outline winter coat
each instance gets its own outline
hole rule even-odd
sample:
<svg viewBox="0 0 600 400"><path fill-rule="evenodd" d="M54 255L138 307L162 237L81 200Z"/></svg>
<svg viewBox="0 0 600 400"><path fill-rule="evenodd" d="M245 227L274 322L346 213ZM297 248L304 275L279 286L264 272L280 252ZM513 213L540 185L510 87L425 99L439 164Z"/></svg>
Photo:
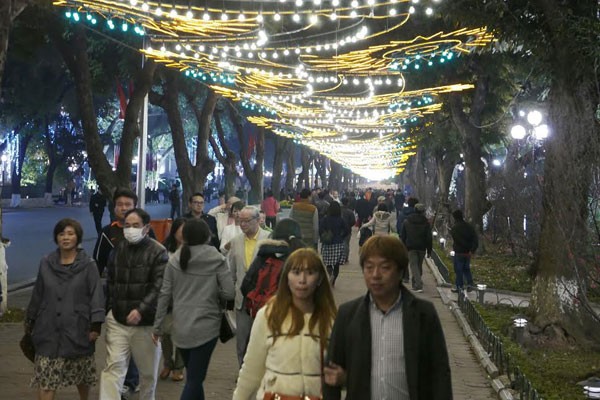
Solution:
<svg viewBox="0 0 600 400"><path fill-rule="evenodd" d="M332 242L325 245L331 245L336 244L343 243L345 238L351 233L350 229L341 216L327 216L320 222L319 233L320 235L327 230L330 230L333 234Z"/></svg>
<svg viewBox="0 0 600 400"><path fill-rule="evenodd" d="M99 326L105 319L104 300L102 285L95 261L83 250L79 250L72 266L63 266L60 261L60 251L56 250L43 258L40 263L39 271L27 312L28 325L33 326L32 337L36 354L52 358L73 358L91 355L95 350L94 342L90 342L89 335L91 330L99 332Z"/></svg>
<svg viewBox="0 0 600 400"><path fill-rule="evenodd" d="M257 254L245 275L241 287L241 292L244 297L256 287L259 272L265 264L266 260L271 257L273 257L285 261L292 251L289 245L286 241L282 240L265 239L258 243L259 248Z"/></svg>
<svg viewBox="0 0 600 400"><path fill-rule="evenodd" d="M362 225L362 227L369 227L373 226L374 232L372 232L376 235L386 235L397 231L394 227L392 216L390 212L384 211L376 211L370 221Z"/></svg>
<svg viewBox="0 0 600 400"><path fill-rule="evenodd" d="M404 222L407 217L415 212L415 211L414 207L407 207L409 206L402 208L402 210L397 213L397 217L396 226L397 232L401 232L402 228Z"/></svg>
<svg viewBox="0 0 600 400"><path fill-rule="evenodd" d="M409 215L405 220L403 224L400 236L409 251L414 250L427 251L428 254L432 254L432 231L429 222L423 213L418 213L416 212Z"/></svg>
<svg viewBox="0 0 600 400"><path fill-rule="evenodd" d="M355 225L356 221L356 217L353 210L349 209L348 207L342 206L341 210L342 214L342 218L346 223L350 229Z"/></svg>
<svg viewBox="0 0 600 400"><path fill-rule="evenodd" d="M308 245L313 245L318 242L318 237L319 221L317 208L312 204L309 203L307 199L302 199L299 201L294 203L291 208L289 217L297 222L300 226L304 242Z"/></svg>
<svg viewBox="0 0 600 400"><path fill-rule="evenodd" d="M120 323L125 325L128 314L134 309L140 311L142 318L138 326L152 326L154 322L158 297L162 284L163 275L168 259L168 252L159 242L147 236L138 243L132 244L123 239L117 246L111 256L107 267L108 271L109 304L108 309L112 309L114 318Z"/></svg>
<svg viewBox="0 0 600 400"><path fill-rule="evenodd" d="M173 306L173 328L171 333L174 344L179 348L189 349L197 347L209 341L218 336L222 314L221 301L233 300L235 295L234 283L225 258L211 245L203 244L189 247L191 254L186 270L182 270L180 265L181 249L177 250L170 258L166 268L158 301L158 306L154 323L154 333L162 335L162 323L172 300Z"/></svg>
<svg viewBox="0 0 600 400"><path fill-rule="evenodd" d="M451 229L451 235L453 239L453 250L458 254L466 254L473 253L477 250L478 246L478 237L476 232L472 225L464 221L458 221Z"/></svg>

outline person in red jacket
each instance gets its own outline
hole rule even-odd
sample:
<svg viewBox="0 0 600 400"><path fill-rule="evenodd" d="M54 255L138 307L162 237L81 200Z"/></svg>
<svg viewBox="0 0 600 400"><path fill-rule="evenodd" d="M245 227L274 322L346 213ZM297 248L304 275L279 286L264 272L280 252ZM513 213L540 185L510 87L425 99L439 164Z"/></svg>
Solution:
<svg viewBox="0 0 600 400"><path fill-rule="evenodd" d="M274 229L276 224L277 214L279 212L280 206L276 199L274 197L272 190L268 190L264 199L261 204L261 211L265 212L266 218L266 224L269 228Z"/></svg>

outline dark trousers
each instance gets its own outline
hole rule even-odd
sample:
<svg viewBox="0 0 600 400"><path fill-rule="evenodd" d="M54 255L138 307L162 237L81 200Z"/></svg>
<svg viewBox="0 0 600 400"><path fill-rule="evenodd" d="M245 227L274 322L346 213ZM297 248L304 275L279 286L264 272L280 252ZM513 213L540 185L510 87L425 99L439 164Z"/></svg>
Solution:
<svg viewBox="0 0 600 400"><path fill-rule="evenodd" d="M132 391L136 389L139 384L139 372L137 367L133 359L131 356L127 372L124 383L124 385L131 389Z"/></svg>
<svg viewBox="0 0 600 400"><path fill-rule="evenodd" d="M272 229L275 229L276 221L277 217L275 216L267 216L265 219L265 224Z"/></svg>
<svg viewBox="0 0 600 400"><path fill-rule="evenodd" d="M93 213L93 217L95 225L96 231L99 236L102 230L102 222L103 212L101 213Z"/></svg>
<svg viewBox="0 0 600 400"><path fill-rule="evenodd" d="M179 218L181 217L180 207L180 203L178 202L176 203L171 203L171 205L170 218L173 219L176 213L178 219Z"/></svg>
<svg viewBox="0 0 600 400"><path fill-rule="evenodd" d="M455 254L454 259L454 269L456 277L456 287L460 290L464 288L464 280L466 277L467 284L470 286L474 286L473 279L471 272L470 265L470 255L459 255Z"/></svg>
<svg viewBox="0 0 600 400"><path fill-rule="evenodd" d="M205 379L211 356L217 342L217 337L204 344L195 348L187 349L179 349L183 358L186 371L186 381L185 386L181 395L180 400L204 400L205 396L204 397L203 383Z"/></svg>

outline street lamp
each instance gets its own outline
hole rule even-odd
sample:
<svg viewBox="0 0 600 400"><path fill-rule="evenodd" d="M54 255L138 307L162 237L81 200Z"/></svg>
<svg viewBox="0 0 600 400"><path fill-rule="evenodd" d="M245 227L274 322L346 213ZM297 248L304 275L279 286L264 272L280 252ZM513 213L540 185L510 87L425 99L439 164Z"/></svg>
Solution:
<svg viewBox="0 0 600 400"><path fill-rule="evenodd" d="M524 318L519 316L520 317L515 317L513 320L513 325L515 329L515 341L521 345L523 344L524 331L528 323L527 319Z"/></svg>
<svg viewBox="0 0 600 400"><path fill-rule="evenodd" d="M484 298L487 287L487 285L483 284L477 284L477 289L478 301L480 304L484 304Z"/></svg>

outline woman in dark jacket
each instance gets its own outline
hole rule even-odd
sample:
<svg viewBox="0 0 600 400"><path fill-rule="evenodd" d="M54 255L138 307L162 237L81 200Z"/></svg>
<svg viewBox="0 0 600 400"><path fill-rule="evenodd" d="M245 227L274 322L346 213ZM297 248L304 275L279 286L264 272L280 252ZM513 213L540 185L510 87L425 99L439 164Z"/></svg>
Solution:
<svg viewBox="0 0 600 400"><path fill-rule="evenodd" d="M252 290L256 287L259 271L265 264L267 259L271 257L277 258L284 262L291 253L297 249L306 246L302 239L302 235L300 225L294 220L287 218L281 220L276 226L272 234L270 239L262 241L258 244L259 248L256 255L247 272L241 286L241 291L244 297Z"/></svg>
<svg viewBox="0 0 600 400"><path fill-rule="evenodd" d="M89 389L97 380L94 360L95 342L100 333L100 328L105 316L103 289L96 264L83 250L78 248L82 240L83 231L79 222L68 217L59 221L54 228L54 239L59 249L41 259L38 275L27 311L26 328L31 334L36 353L34 373L31 383L32 387L39 388L39 399L53 399L57 389L73 385L77 386L80 399L88 399Z"/></svg>
<svg viewBox="0 0 600 400"><path fill-rule="evenodd" d="M330 277L331 286L335 286L335 282L339 273L339 267L344 258L345 238L351 234L351 229L341 217L341 209L340 204L336 202L332 202L328 209L327 214L320 223L319 229L319 233L321 240L321 255Z"/></svg>

